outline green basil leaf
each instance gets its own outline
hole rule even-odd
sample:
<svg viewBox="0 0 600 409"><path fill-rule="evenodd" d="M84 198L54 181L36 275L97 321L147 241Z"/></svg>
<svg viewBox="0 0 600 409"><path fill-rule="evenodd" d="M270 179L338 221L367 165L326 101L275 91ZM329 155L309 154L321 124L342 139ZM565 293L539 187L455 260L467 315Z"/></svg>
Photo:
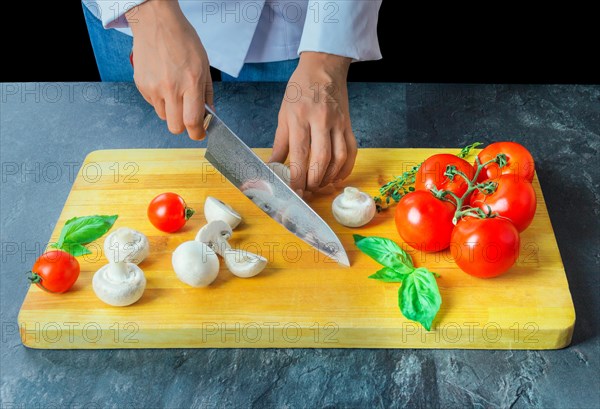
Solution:
<svg viewBox="0 0 600 409"><path fill-rule="evenodd" d="M74 217L66 222L62 230L56 246L61 247L66 243L73 243L84 244L89 243L99 238L107 232L111 228L118 217L117 215L109 216L97 216Z"/></svg>
<svg viewBox="0 0 600 409"><path fill-rule="evenodd" d="M64 251L76 257L88 254L91 254L92 252L84 246L80 244L76 243L69 243L65 242L61 247L58 247L54 246L54 247Z"/></svg>
<svg viewBox="0 0 600 409"><path fill-rule="evenodd" d="M385 267L368 277L369 278L379 280L385 282L402 282L408 274L410 274L414 269L404 266L406 272L402 272L388 267Z"/></svg>
<svg viewBox="0 0 600 409"><path fill-rule="evenodd" d="M429 331L433 321L441 305L441 297L437 283L433 274L425 268L416 268L412 274L406 276L399 290L399 306L402 313L406 318L416 321L422 324L425 329Z"/></svg>
<svg viewBox="0 0 600 409"><path fill-rule="evenodd" d="M383 266L402 271L402 269L407 267L412 268L413 264L410 255L403 250L393 241L385 238L377 237L366 237L358 235L353 235L357 247L363 252Z"/></svg>

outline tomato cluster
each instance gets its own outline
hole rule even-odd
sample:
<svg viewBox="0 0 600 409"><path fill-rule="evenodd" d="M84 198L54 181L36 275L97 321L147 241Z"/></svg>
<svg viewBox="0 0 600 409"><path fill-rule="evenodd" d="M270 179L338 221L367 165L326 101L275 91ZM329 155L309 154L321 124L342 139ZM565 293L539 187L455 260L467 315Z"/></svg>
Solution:
<svg viewBox="0 0 600 409"><path fill-rule="evenodd" d="M534 161L527 149L515 142L498 142L490 145L480 152L474 165L455 155L445 154L432 155L422 163L415 177L415 191L407 194L401 199L396 208L395 221L400 236L408 245L420 251L431 252L449 248L452 256L459 267L468 274L484 278L498 276L512 267L519 255L520 239L519 233L525 230L533 219L536 209L536 196L531 184L534 174Z"/></svg>

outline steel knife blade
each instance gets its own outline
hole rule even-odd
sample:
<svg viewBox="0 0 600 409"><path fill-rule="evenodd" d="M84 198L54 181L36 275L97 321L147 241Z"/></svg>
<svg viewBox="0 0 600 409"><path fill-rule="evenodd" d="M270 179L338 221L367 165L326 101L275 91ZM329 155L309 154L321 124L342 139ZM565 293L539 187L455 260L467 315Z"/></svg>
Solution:
<svg viewBox="0 0 600 409"><path fill-rule="evenodd" d="M323 219L278 176L238 137L227 126L211 109L206 107L208 114L205 119L204 125L206 129L208 139L205 157L215 168L247 197L264 212L293 234L330 258L345 266L350 265L347 255L339 239Z"/></svg>

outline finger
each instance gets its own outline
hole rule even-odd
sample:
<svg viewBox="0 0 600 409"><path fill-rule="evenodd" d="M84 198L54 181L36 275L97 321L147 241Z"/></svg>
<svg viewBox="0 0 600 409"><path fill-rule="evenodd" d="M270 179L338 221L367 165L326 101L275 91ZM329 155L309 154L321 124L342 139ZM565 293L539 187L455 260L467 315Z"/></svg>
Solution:
<svg viewBox="0 0 600 409"><path fill-rule="evenodd" d="M193 140L201 140L205 138L206 133L203 125L204 123L204 116L205 110L203 94L198 93L196 89L183 94L183 123L188 132L188 136Z"/></svg>
<svg viewBox="0 0 600 409"><path fill-rule="evenodd" d="M157 99L156 104L155 102L154 107L158 117L164 121L167 118L165 108L165 103L164 99L160 98L161 99Z"/></svg>
<svg viewBox="0 0 600 409"><path fill-rule="evenodd" d="M152 99L149 93L143 91L143 87L142 89L136 82L135 84L138 90L146 102L147 102L151 105L154 105L152 101Z"/></svg>
<svg viewBox="0 0 600 409"><path fill-rule="evenodd" d="M182 111L183 107L183 101L182 97L171 97L165 100L166 108L167 123L169 131L174 134L179 134L183 132L185 128L183 122L183 115Z"/></svg>
<svg viewBox="0 0 600 409"><path fill-rule="evenodd" d="M344 136L346 144L347 159L346 160L339 172L334 179L334 182L338 181L343 180L348 177L351 173L356 159L357 153L357 142L353 132L349 127L344 133Z"/></svg>
<svg viewBox="0 0 600 409"><path fill-rule="evenodd" d="M322 128L313 128L311 131L311 143L310 158L307 179L307 190L314 191L318 190L331 160L331 130Z"/></svg>
<svg viewBox="0 0 600 409"><path fill-rule="evenodd" d="M205 102L213 111L215 110L214 105L214 91L213 84L211 76L209 71L208 78L206 84L204 84L204 90Z"/></svg>
<svg viewBox="0 0 600 409"><path fill-rule="evenodd" d="M330 183L337 178L337 176L345 163L347 159L347 148L343 130L339 129L336 129L332 131L331 146L332 157L324 176L320 186L323 187Z"/></svg>
<svg viewBox="0 0 600 409"><path fill-rule="evenodd" d="M286 123L280 123L277 128L273 145L273 148L271 156L268 162L275 162L284 163L288 155L289 149L289 133L288 128Z"/></svg>
<svg viewBox="0 0 600 409"><path fill-rule="evenodd" d="M291 186L301 197L306 187L306 178L310 147L310 139L308 126L303 126L297 123L289 128L289 150L290 160Z"/></svg>

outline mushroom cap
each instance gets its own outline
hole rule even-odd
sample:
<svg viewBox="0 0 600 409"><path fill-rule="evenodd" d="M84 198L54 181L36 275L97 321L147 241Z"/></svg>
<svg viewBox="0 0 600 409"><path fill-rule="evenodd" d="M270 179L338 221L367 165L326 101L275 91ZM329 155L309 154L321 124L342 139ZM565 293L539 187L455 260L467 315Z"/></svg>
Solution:
<svg viewBox="0 0 600 409"><path fill-rule="evenodd" d="M236 249L226 249L223 256L227 267L234 275L243 278L249 278L257 275L264 269L267 263L267 259L261 256L244 250Z"/></svg>
<svg viewBox="0 0 600 409"><path fill-rule="evenodd" d="M291 180L291 172L289 167L284 164L277 162L271 162L266 165L280 178L289 186L290 186Z"/></svg>
<svg viewBox="0 0 600 409"><path fill-rule="evenodd" d="M146 279L142 270L136 265L132 263L127 263L127 279L119 281L114 281L109 273L110 264L103 266L94 274L92 282L93 289L98 298L105 303L114 306L127 306L132 304L139 300L142 296L146 286Z"/></svg>
<svg viewBox="0 0 600 409"><path fill-rule="evenodd" d="M245 193L248 190L259 190L264 192L269 195L273 195L273 189L271 185L268 181L260 179L248 179L240 188L241 191Z"/></svg>
<svg viewBox="0 0 600 409"><path fill-rule="evenodd" d="M335 218L340 224L349 227L359 227L364 225L371 221L376 212L376 206L372 197L361 191L353 187L346 187L343 193L336 197L332 204L332 211Z"/></svg>
<svg viewBox="0 0 600 409"><path fill-rule="evenodd" d="M231 206L213 197L210 196L206 198L204 206L204 214L208 223L219 220L226 222L233 230L239 225L242 220L242 218L239 213L234 210Z"/></svg>
<svg viewBox="0 0 600 409"><path fill-rule="evenodd" d="M230 247L227 241L232 236L232 229L227 223L221 220L215 220L202 227L198 232L195 238L195 240L206 244L218 254L222 255L224 250L228 249Z"/></svg>
<svg viewBox="0 0 600 409"><path fill-rule="evenodd" d="M149 254L149 242L146 236L141 232L125 227L121 227L110 233L106 238L104 242L104 251L107 258L110 262L119 262L123 261L129 263L140 264Z"/></svg>
<svg viewBox="0 0 600 409"><path fill-rule="evenodd" d="M172 255L172 266L178 278L183 282L194 287L205 287L211 284L217 277L219 270L219 261L215 252L207 245L198 241L188 241L179 245Z"/></svg>

